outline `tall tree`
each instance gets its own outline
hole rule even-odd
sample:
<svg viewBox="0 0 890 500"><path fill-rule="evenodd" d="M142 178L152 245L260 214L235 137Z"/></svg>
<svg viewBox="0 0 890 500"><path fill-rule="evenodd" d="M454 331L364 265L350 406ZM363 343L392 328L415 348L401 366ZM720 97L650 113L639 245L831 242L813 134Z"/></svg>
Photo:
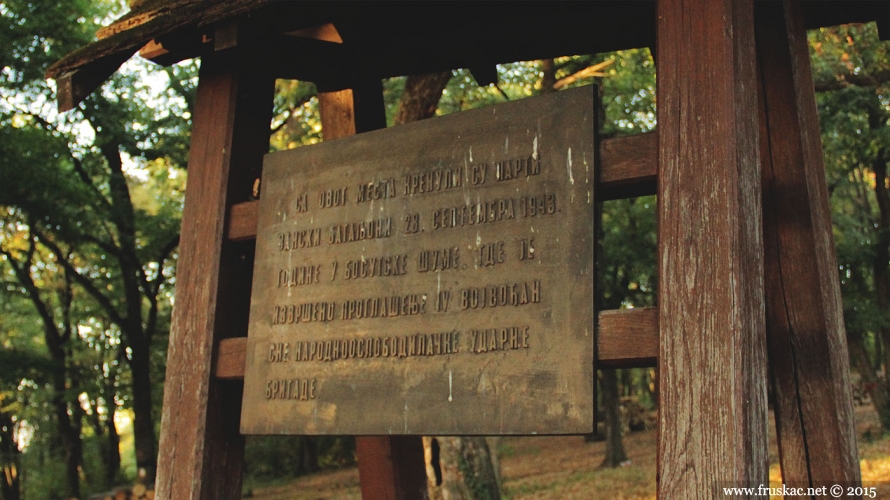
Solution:
<svg viewBox="0 0 890 500"><path fill-rule="evenodd" d="M21 380L34 380L45 383L45 373L50 373L55 366L37 348L38 343L28 332L23 335L18 335L22 328L20 318L29 316L17 314L22 305L14 293L16 286L2 278L0 290L0 330L6 333L0 341L0 366L4 366L0 373L0 500L18 500L22 498L23 455L19 436L23 430L23 418L26 401L21 398Z"/></svg>
<svg viewBox="0 0 890 500"><path fill-rule="evenodd" d="M52 267L40 266L46 263L47 259L35 260L38 251L36 237L33 232L27 232L19 249L9 248L9 243L0 248L0 253L11 268L19 285L39 315L43 329L43 338L52 361L49 377L52 390L52 409L63 451L65 468L65 494L70 498L80 498L79 472L83 461L82 452L80 409L76 396L68 389L78 384L78 374L72 367L72 340L76 324L72 317L73 290L70 277L66 272L54 273ZM46 285L42 291L37 282L42 282Z"/></svg>
<svg viewBox="0 0 890 500"><path fill-rule="evenodd" d="M179 216L184 178L179 167L185 163L193 64L159 71L136 61L73 112L61 117L49 108L49 89L42 76L47 64L92 39L96 23L120 5L114 2L73 2L39 6L23 1L5 1L0 7L0 13L10 30L4 32L2 60L4 67L0 83L0 173L13 187L0 193L0 205L21 217L20 228L32 236L36 254L46 255L71 286L82 293L113 327L108 330L118 332L124 360L130 372L130 387L123 399L133 408L136 462L148 482L153 480L156 458L153 373L157 373L157 353L164 351L156 336L166 328L171 296L172 262L178 241ZM170 90L159 96L151 91L150 71L154 82L167 78ZM114 405L115 398L107 396L92 400Z"/></svg>
<svg viewBox="0 0 890 500"><path fill-rule="evenodd" d="M885 374L890 367L890 182L890 42L879 42L875 24L824 28L810 33L811 52L833 217L846 325L852 363L864 382L885 430L890 430L890 384Z"/></svg>

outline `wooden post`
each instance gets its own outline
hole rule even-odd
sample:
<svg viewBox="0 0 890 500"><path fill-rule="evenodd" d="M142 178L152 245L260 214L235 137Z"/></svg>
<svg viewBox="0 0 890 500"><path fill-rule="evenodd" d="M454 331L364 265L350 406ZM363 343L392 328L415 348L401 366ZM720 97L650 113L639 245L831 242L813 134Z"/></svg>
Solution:
<svg viewBox="0 0 890 500"><path fill-rule="evenodd" d="M761 85L760 121L764 195L763 202L767 328L783 482L794 487L816 487L842 483L859 483L860 479L850 383L848 356L818 121L806 34L797 2L758 4L756 19Z"/></svg>
<svg viewBox="0 0 890 500"><path fill-rule="evenodd" d="M764 323L761 203L755 64L753 1L659 0L657 6L659 177L658 181L659 273L659 435L658 492L660 498L714 498L723 496L721 486L757 486L768 482L766 339Z"/></svg>
<svg viewBox="0 0 890 500"><path fill-rule="evenodd" d="M177 273L176 297L169 344L156 489L157 499L240 499L244 440L238 431L243 385L241 381L224 381L214 378L212 372L219 340L228 336L246 336L253 260L252 245L225 241L226 216L229 206L249 199L252 185L262 169L262 155L268 151L274 81L270 76L239 70L230 56L208 55L203 58L195 107Z"/></svg>
<svg viewBox="0 0 890 500"><path fill-rule="evenodd" d="M360 484L363 500L410 500L424 498L427 492L426 476L422 438L418 436L364 436L356 438L356 448L359 467Z"/></svg>
<svg viewBox="0 0 890 500"><path fill-rule="evenodd" d="M426 477L421 436L366 436L356 438L356 449L362 495L363 500L410 500L423 497L426 492ZM385 111L379 81L363 87L335 92L319 93L319 103L324 140L332 140L362 132L385 127Z"/></svg>

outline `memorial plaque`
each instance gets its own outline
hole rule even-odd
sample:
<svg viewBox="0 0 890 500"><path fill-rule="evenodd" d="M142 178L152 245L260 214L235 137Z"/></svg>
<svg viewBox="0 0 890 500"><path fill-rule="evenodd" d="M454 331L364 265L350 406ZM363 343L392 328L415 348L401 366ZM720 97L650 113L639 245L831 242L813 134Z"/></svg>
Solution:
<svg viewBox="0 0 890 500"><path fill-rule="evenodd" d="M593 429L593 233L594 111L592 86L377 131L267 156L263 172L241 427L243 434L457 434L466 435L587 433Z"/></svg>

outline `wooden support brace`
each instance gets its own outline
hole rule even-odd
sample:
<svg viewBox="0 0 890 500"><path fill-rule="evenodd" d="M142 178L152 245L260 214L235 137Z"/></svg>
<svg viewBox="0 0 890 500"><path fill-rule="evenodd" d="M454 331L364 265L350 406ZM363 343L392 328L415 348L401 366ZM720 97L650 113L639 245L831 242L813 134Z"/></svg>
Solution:
<svg viewBox="0 0 890 500"><path fill-rule="evenodd" d="M57 88L57 100L59 112L64 112L74 108L113 75L124 62L131 57L132 52L126 52L115 56L97 60L87 64L82 67L59 76L56 80Z"/></svg>
<svg viewBox="0 0 890 500"><path fill-rule="evenodd" d="M782 3L764 3L757 6L756 31L760 73L760 114L765 262L766 324L783 482L794 487L830 486L837 483L856 484L860 479L849 373L848 356L818 121L806 35L798 2L786 1Z"/></svg>
<svg viewBox="0 0 890 500"><path fill-rule="evenodd" d="M659 176L658 180L659 356L659 433L658 494L660 498L708 499L722 496L720 486L755 486L768 483L766 355L762 273L761 213L753 9L753 1L658 0L657 9Z"/></svg>
<svg viewBox="0 0 890 500"><path fill-rule="evenodd" d="M274 79L255 72L245 72L219 57L209 56L203 59L195 108L189 162L189 180L184 207L177 273L176 299L169 344L156 489L158 498L189 499L238 499L241 495L241 469L244 441L238 430L243 386L240 381L223 381L212 376L218 342L226 335L246 335L253 260L252 244L239 244L225 240L226 216L231 205L248 199L253 180L260 175L263 154L268 151Z"/></svg>

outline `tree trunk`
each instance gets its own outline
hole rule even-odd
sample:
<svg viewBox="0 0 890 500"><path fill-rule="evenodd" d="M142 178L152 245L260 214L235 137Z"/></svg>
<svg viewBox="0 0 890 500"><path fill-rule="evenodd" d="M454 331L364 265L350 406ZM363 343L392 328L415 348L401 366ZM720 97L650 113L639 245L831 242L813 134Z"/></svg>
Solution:
<svg viewBox="0 0 890 500"><path fill-rule="evenodd" d="M312 473L319 471L320 467L318 461L318 446L316 438L309 436L301 436L299 442L300 464L301 472Z"/></svg>
<svg viewBox="0 0 890 500"><path fill-rule="evenodd" d="M551 59L542 59L542 66L543 74L541 82L541 94L547 94L555 92L556 76L555 60L551 58Z"/></svg>
<svg viewBox="0 0 890 500"><path fill-rule="evenodd" d="M146 485L154 484L157 461L157 453L152 414L152 389L150 376L149 355L147 346L141 346L131 345L132 353L129 365L131 370L134 420L133 424L134 440L137 468L137 481Z"/></svg>
<svg viewBox="0 0 890 500"><path fill-rule="evenodd" d="M428 118L434 116L443 91L451 77L452 73L449 71L445 72L409 76L406 81L405 86L394 121L396 125L403 124Z"/></svg>
<svg viewBox="0 0 890 500"><path fill-rule="evenodd" d="M116 484L120 468L121 458L119 449L120 439L114 420L116 411L113 400L110 404L106 404L106 408L107 414L104 421L100 421L98 413L94 407L94 417L95 421L94 426L97 435L103 438L100 448L103 467L103 476L104 484L107 489L113 488Z"/></svg>
<svg viewBox="0 0 890 500"><path fill-rule="evenodd" d="M600 467L616 467L627 460L627 456L623 446L622 437L622 428L620 419L618 386L616 370L608 369L602 371L601 385L605 424L606 444L605 457Z"/></svg>
<svg viewBox="0 0 890 500"><path fill-rule="evenodd" d="M116 429L114 420L115 412L113 401L108 407L108 416L105 422L106 432L106 437L104 453L105 457L104 463L105 467L104 477L106 485L110 487L115 485L121 465L120 444L120 437Z"/></svg>
<svg viewBox="0 0 890 500"><path fill-rule="evenodd" d="M633 379L633 372L629 369L624 369L619 372L620 376L619 393L619 397L632 396L636 395L636 388Z"/></svg>
<svg viewBox="0 0 890 500"><path fill-rule="evenodd" d="M890 346L890 191L887 186L887 159L883 157L889 151L885 148L878 157L873 166L875 177L874 191L879 211L877 234L873 261L876 301L880 311L883 311L885 317L879 329L885 350L885 369L890 371L890 349L885 348Z"/></svg>
<svg viewBox="0 0 890 500"><path fill-rule="evenodd" d="M54 380L54 393L52 403L58 427L58 431L62 447L65 475L65 494L67 498L80 498L80 468L82 460L82 443L80 437L79 427L70 416L68 404L64 399L65 387L64 380Z"/></svg>
<svg viewBox="0 0 890 500"><path fill-rule="evenodd" d="M103 468L103 488L110 490L115 486L120 466L120 455L119 448L120 440L114 421L116 410L113 401L113 392L105 398L112 401L111 405L106 404L106 414L104 420L100 415L98 398L94 405L91 401L91 413L88 419L96 437L100 440L100 456ZM105 391L107 395L110 391Z"/></svg>
<svg viewBox="0 0 890 500"><path fill-rule="evenodd" d="M848 347L853 364L865 383L865 387L872 401L874 408L878 414L881 425L884 430L890 429L890 392L888 392L887 384L882 381L873 369L868 355L862 341L862 336L861 332L855 332L848 330Z"/></svg>
<svg viewBox="0 0 890 500"><path fill-rule="evenodd" d="M21 452L19 451L17 442L15 438L15 427L11 414L0 411L0 500L21 500L20 465Z"/></svg>
<svg viewBox="0 0 890 500"><path fill-rule="evenodd" d="M655 402L655 397L652 387L654 386L654 381L652 375L653 370L649 368L639 369L640 383L639 387L642 394L645 394L650 402Z"/></svg>
<svg viewBox="0 0 890 500"><path fill-rule="evenodd" d="M890 394L890 344L890 190L887 185L888 176L887 167L890 162L890 148L885 145L877 153L872 165L872 169L875 175L874 192L878 208L878 215L873 262L874 285L877 305L884 317L878 329L884 346L885 380L876 377L875 383L880 385L883 394ZM878 99L877 94L873 94L870 98L869 125L872 130L877 131L884 127L888 118L888 114ZM881 418L883 430L890 431L890 418ZM878 404L875 400L876 409Z"/></svg>
<svg viewBox="0 0 890 500"><path fill-rule="evenodd" d="M431 480L429 486L430 498L445 500L500 500L500 493L496 471L492 464L492 452L485 437L438 437L430 442L438 445L438 468L441 472L441 483L436 485L435 480Z"/></svg>

